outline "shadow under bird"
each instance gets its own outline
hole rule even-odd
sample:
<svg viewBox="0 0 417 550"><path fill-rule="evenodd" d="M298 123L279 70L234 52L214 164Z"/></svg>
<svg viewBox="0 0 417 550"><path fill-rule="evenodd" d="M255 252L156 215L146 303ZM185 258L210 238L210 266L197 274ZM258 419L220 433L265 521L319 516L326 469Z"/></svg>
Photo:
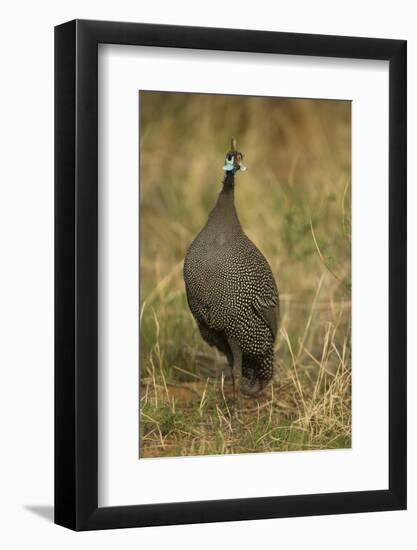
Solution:
<svg viewBox="0 0 417 550"><path fill-rule="evenodd" d="M234 399L241 393L246 396L258 396L273 377L274 361L274 345L278 328L279 308L279 298L277 286L269 264L263 255L243 231L236 209L234 200L236 173L245 171L242 153L237 150L236 142L232 137L231 150L227 153L224 165L225 174L222 189L205 225L188 249L184 263L184 277L188 304L204 340L225 354L231 369Z"/></svg>

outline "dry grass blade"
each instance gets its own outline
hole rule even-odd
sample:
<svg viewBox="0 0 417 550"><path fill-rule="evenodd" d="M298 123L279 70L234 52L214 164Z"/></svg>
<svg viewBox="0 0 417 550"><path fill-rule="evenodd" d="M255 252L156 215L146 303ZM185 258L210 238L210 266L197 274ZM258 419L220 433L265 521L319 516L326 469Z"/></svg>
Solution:
<svg viewBox="0 0 417 550"><path fill-rule="evenodd" d="M314 244L320 259L323 264L326 268L333 276L333 277L341 283L343 283L343 281L330 267L324 258L321 251L316 238L313 226L313 222L310 218L310 223L311 233L313 238Z"/></svg>
<svg viewBox="0 0 417 550"><path fill-rule="evenodd" d="M305 328L303 334L302 340L299 344L299 349L297 355L297 360L298 360L304 347L304 346L313 317L316 307L317 302L322 286L324 278L324 275L322 275L319 280L314 298L311 306L310 311Z"/></svg>

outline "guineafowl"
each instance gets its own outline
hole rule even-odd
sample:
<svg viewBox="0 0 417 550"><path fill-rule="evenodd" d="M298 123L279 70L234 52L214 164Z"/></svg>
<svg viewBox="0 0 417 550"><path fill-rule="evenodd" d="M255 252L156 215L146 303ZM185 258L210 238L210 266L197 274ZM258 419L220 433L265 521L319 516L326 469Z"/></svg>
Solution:
<svg viewBox="0 0 417 550"><path fill-rule="evenodd" d="M234 202L235 178L236 172L245 170L242 153L236 150L236 141L232 138L231 150L227 153L224 166L225 173L222 189L205 225L188 249L184 263L184 278L188 303L203 339L226 355L231 371L234 397L236 401L239 392L246 396L258 396L273 377L274 342L276 338L279 313L279 298L276 283L267 260L242 230Z"/></svg>

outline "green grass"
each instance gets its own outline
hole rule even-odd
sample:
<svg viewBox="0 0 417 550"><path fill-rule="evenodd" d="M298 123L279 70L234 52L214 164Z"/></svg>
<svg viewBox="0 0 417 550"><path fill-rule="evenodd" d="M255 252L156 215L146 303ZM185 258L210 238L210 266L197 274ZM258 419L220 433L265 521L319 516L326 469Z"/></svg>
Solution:
<svg viewBox="0 0 417 550"><path fill-rule="evenodd" d="M233 97L156 93L141 93L141 214L140 445L140 457L259 452L350 447L351 441L350 162L350 103L342 102ZM249 170L237 176L236 201L241 222L248 235L266 256L276 277L281 297L281 323L276 348L275 378L266 395L257 400L241 400L239 407L233 409L229 373L223 357L203 342L187 305L182 277L182 263L188 246L203 225L221 187L222 165L231 133L236 135Z"/></svg>

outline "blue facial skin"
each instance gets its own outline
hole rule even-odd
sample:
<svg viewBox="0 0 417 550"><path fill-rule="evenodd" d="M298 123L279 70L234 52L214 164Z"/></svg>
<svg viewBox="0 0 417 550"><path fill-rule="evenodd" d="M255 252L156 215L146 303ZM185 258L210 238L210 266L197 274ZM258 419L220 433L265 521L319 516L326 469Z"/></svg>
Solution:
<svg viewBox="0 0 417 550"><path fill-rule="evenodd" d="M227 157L226 157L223 169L226 171L234 171L234 157L231 157L230 161Z"/></svg>
<svg viewBox="0 0 417 550"><path fill-rule="evenodd" d="M228 172L240 170L242 171L246 171L247 170L246 166L241 163L236 167L234 160L234 159L233 155L230 159L230 160L226 157L223 169Z"/></svg>

